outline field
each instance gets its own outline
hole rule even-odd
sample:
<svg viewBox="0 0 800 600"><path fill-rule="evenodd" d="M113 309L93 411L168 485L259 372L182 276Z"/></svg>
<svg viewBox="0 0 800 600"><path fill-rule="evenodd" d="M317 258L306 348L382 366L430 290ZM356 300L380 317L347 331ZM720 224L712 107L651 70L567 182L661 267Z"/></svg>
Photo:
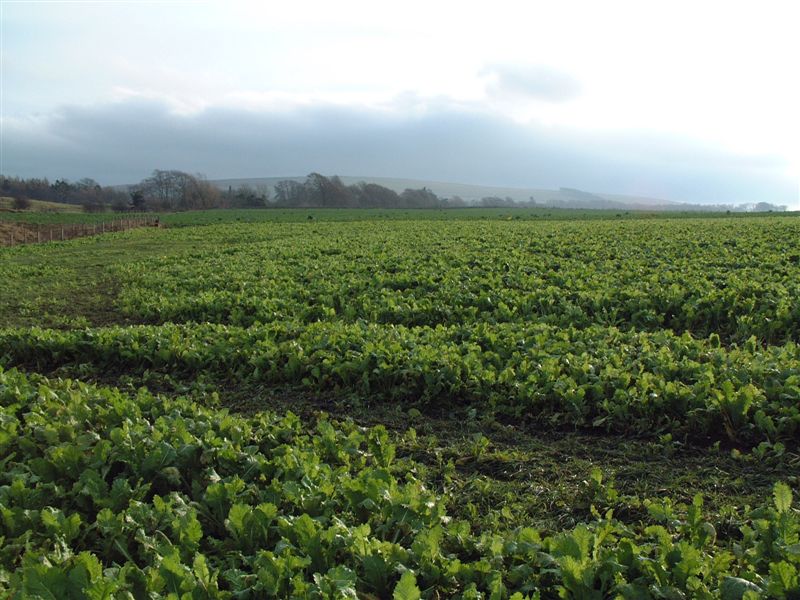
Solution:
<svg viewBox="0 0 800 600"><path fill-rule="evenodd" d="M468 209L445 211L211 211L164 216L165 229L140 229L68 241L0 249L0 591L13 597L334 598L800 598L800 516L795 503L800 465L800 220L795 216L697 217L595 211Z"/></svg>
<svg viewBox="0 0 800 600"><path fill-rule="evenodd" d="M221 209L189 211L161 214L160 218L164 224L173 227L242 223L276 223L364 221L439 221L506 220L565 221L606 220L699 219L770 219L776 216L770 213L714 212L700 213L692 211L658 212L639 210L630 210L538 208L475 208L461 209L283 209L279 208L261 209ZM108 212L90 213L74 212L18 211L0 213L0 222L9 221L46 224L75 223L97 223L115 218L152 216L154 213L112 213ZM794 217L799 213L783 213Z"/></svg>
<svg viewBox="0 0 800 600"><path fill-rule="evenodd" d="M30 212L67 213L83 213L83 208L79 205L38 200L28 200L30 206L26 212ZM14 199L9 197L0 197L0 211L15 211L14 206ZM4 218L8 216L4 214Z"/></svg>

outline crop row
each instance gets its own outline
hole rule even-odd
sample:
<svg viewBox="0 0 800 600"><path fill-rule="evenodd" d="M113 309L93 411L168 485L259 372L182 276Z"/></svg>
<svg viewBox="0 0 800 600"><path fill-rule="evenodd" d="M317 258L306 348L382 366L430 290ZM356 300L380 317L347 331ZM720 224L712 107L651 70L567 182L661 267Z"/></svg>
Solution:
<svg viewBox="0 0 800 600"><path fill-rule="evenodd" d="M633 223L439 222L268 224L168 231L169 241L184 244L198 242L197 250L136 262L117 269L122 288L117 306L131 318L150 322L212 322L243 326L284 320L366 322L412 326L534 322L580 327L598 324L649 331L664 329L706 337L715 333L725 342L743 342L753 335L765 344L800 340L800 251L792 241L800 237L800 219L744 219L728 222L704 221L641 221Z"/></svg>
<svg viewBox="0 0 800 600"><path fill-rule="evenodd" d="M794 440L800 430L800 348L796 344L762 347L752 339L742 346L723 347L714 336L706 340L666 332L646 333L595 326L584 328L557 328L540 324L509 324L427 328L321 322L308 325L289 322L244 328L214 324L119 327L70 331L32 329L0 331L1 364L49 372L59 368L95 377L156 371L192 380L201 374L228 381L302 385L311 390L358 394L366 399L449 405L470 403L485 411L493 409L505 415L555 426L593 427L615 432L648 435L665 432L745 443L783 439Z"/></svg>
<svg viewBox="0 0 800 600"><path fill-rule="evenodd" d="M546 536L523 524L511 532L474 534L470 523L447 518L446 499L425 489L408 464L396 465L392 443L384 428L364 429L323 419L305 426L295 415L243 418L180 399L158 398L142 390L133 398L112 389L0 369L0 595L41 598L177 597L190 599L280 597L307 598L515 598L760 598L791 598L798 588L800 522L788 485L776 484L773 498L755 512L732 511L725 529L738 528L732 538L718 539L715 526L703 518L700 497L689 507L674 506L669 500L643 501L649 512L648 522L627 524L615 519L611 509L570 530Z"/></svg>

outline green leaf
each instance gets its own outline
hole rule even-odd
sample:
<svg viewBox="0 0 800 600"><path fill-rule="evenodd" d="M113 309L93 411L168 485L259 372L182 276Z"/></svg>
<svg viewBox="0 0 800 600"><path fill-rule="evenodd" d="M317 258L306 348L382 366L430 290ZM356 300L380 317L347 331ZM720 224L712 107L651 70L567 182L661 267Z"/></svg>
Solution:
<svg viewBox="0 0 800 600"><path fill-rule="evenodd" d="M390 571L389 567L383 557L377 554L373 554L365 557L363 561L364 579L368 584L378 592L382 594L387 586Z"/></svg>
<svg viewBox="0 0 800 600"><path fill-rule="evenodd" d="M761 588L752 582L738 577L726 577L723 581L720 587L720 594L721 600L742 600L745 594L748 590L758 593L762 592Z"/></svg>
<svg viewBox="0 0 800 600"><path fill-rule="evenodd" d="M26 568L23 573L23 597L38 600L60 600L71 587L71 583L67 575L62 569L55 567L50 567L43 565L37 565L30 568Z"/></svg>
<svg viewBox="0 0 800 600"><path fill-rule="evenodd" d="M782 594L795 590L800 586L797 569L791 564L782 560L781 562L770 564L770 581L768 591L771 594L778 597L783 597Z"/></svg>
<svg viewBox="0 0 800 600"><path fill-rule="evenodd" d="M230 530L236 535L242 535L244 532L244 522L246 518L250 513L252 509L247 505L236 503L230 507L227 523Z"/></svg>
<svg viewBox="0 0 800 600"><path fill-rule="evenodd" d="M340 566L329 569L326 575L330 582L334 584L335 589L340 592L353 590L353 596L355 596L355 591L354 591L356 579L355 573L347 567Z"/></svg>
<svg viewBox="0 0 800 600"><path fill-rule="evenodd" d="M198 553L195 557L193 563L193 572L196 578L203 588L207 591L212 587L213 580L204 555Z"/></svg>
<svg viewBox="0 0 800 600"><path fill-rule="evenodd" d="M113 580L105 578L95 582L83 591L89 600L110 600L116 597L116 594L119 590L119 585Z"/></svg>
<svg viewBox="0 0 800 600"><path fill-rule="evenodd" d="M393 600L420 600L421 596L421 592L416 583L416 578L413 572L408 570L403 573L393 592Z"/></svg>
<svg viewBox="0 0 800 600"><path fill-rule="evenodd" d="M788 485L782 482L777 482L774 487L773 491L774 501L776 509L779 513L785 513L790 509L792 502L792 492Z"/></svg>

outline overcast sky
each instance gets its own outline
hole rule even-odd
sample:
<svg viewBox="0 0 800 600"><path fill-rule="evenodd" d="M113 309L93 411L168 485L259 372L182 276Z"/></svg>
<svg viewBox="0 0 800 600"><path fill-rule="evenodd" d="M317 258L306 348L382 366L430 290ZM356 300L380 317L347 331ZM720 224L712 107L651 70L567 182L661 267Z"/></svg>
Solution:
<svg viewBox="0 0 800 600"><path fill-rule="evenodd" d="M200 172L211 178L305 175L312 171L343 175L402 177L521 187L567 187L699 202L774 202L800 208L800 79L799 4L793 1L591 2L320 2L14 2L2 0L2 174L76 179L87 176L106 184L137 182L156 168Z"/></svg>

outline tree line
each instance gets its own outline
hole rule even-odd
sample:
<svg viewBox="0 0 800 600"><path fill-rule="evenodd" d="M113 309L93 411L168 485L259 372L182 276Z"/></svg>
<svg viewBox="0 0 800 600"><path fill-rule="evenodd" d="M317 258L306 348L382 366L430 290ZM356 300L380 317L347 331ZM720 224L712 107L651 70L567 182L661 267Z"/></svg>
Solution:
<svg viewBox="0 0 800 600"><path fill-rule="evenodd" d="M130 198L127 192L107 186L102 186L92 178L83 178L75 182L71 182L65 179L58 179L51 183L47 178L29 178L9 177L0 175L0 196L13 198L15 207L24 209L29 207L31 200L49 201L83 206L85 210L92 212L105 210L112 206L127 206L130 202Z"/></svg>
<svg viewBox="0 0 800 600"><path fill-rule="evenodd" d="M131 186L103 187L89 177L73 182L60 178L51 184L46 178L25 179L0 175L0 196L14 198L16 208L27 208L31 199L82 205L86 211L176 211L215 208L453 208L472 206L499 208L531 207L574 208L627 208L623 205L586 192L561 188L562 198L539 203L533 197L521 202L508 197L488 196L470 203L457 196L442 198L426 187L415 189L409 188L399 193L380 184L363 182L347 185L337 176L328 177L315 172L301 180L293 179L279 181L272 190L267 185L230 187L223 191L199 174L191 174L177 170L154 170L150 176ZM649 209L715 211L761 211L786 210L786 207L762 202L754 205L665 205Z"/></svg>
<svg viewBox="0 0 800 600"><path fill-rule="evenodd" d="M338 176L327 177L317 173L311 173L302 182L295 180L286 180L278 182L274 188L274 198L262 197L265 205L279 207L296 208L442 208L466 206L465 202L457 197L448 199L440 198L432 191L425 187L417 189L409 188L400 193L379 184L363 182L350 185L344 184ZM239 188L238 193L242 193L244 188Z"/></svg>
<svg viewBox="0 0 800 600"><path fill-rule="evenodd" d="M346 186L338 176L327 177L318 173L311 173L303 181L284 180L277 183L272 191L265 185L254 186L245 185L223 191L198 174L191 174L177 170L154 170L150 176L127 188L102 186L92 179L85 178L75 182L59 179L51 183L47 178L34 178L28 179L0 176L0 195L13 198L18 208L27 208L24 201L39 200L81 205L87 210L175 211L214 208L445 208L468 206L460 197L440 198L428 188L407 189L400 193L379 184L362 182Z"/></svg>
<svg viewBox="0 0 800 600"><path fill-rule="evenodd" d="M362 182L346 186L338 176L327 177L318 173L311 173L301 181L292 179L279 181L272 189L265 185L252 186L242 185L222 191L199 175L192 175L178 171L165 171L155 170L152 175L129 189L133 206L153 210L181 210L211 208L442 208L468 205L459 198L443 199L427 188L407 189L400 193L379 184Z"/></svg>

